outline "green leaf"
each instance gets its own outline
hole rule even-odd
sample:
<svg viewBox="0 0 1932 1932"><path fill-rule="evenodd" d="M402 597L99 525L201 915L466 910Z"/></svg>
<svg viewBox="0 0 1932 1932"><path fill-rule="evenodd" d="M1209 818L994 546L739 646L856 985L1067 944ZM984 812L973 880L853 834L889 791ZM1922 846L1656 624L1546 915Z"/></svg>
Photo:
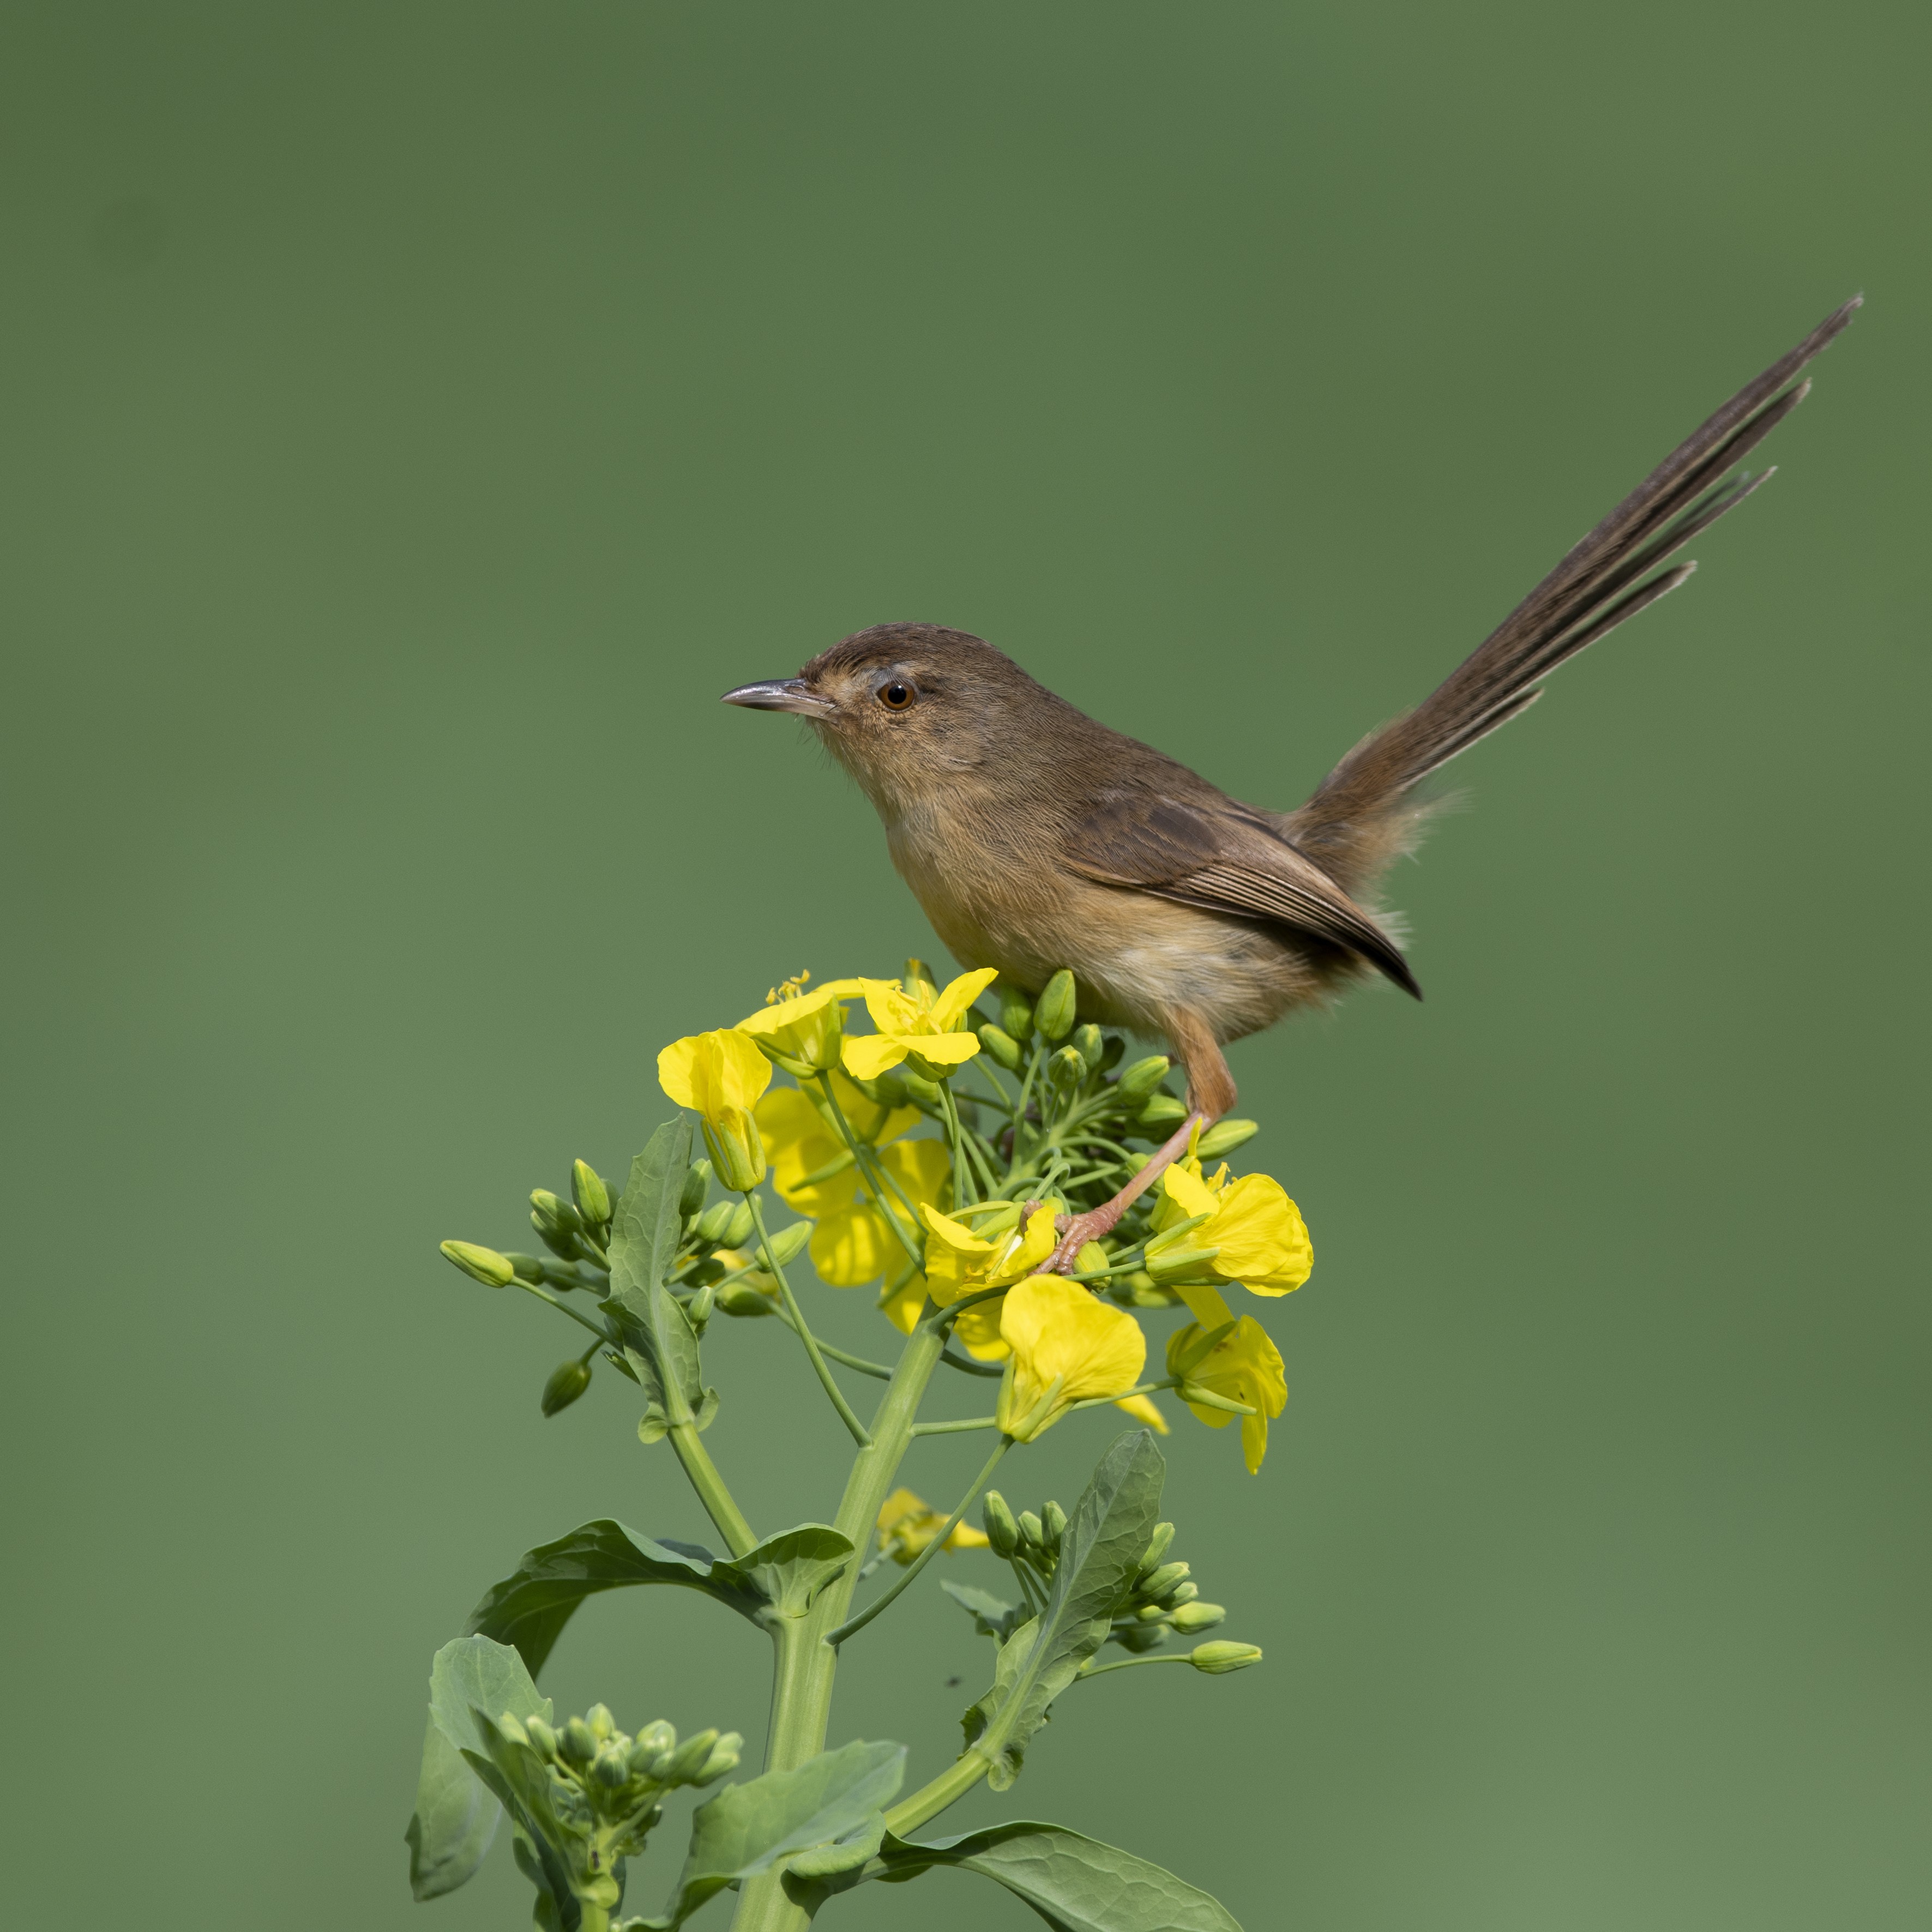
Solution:
<svg viewBox="0 0 1932 1932"><path fill-rule="evenodd" d="M768 1772L742 1785L730 1786L696 1810L686 1864L667 1916L656 1926L676 1926L718 1891L766 1871L794 1854L868 1836L874 1819L898 1792L904 1778L906 1748L890 1742L857 1742L820 1754L794 1771Z"/></svg>
<svg viewBox="0 0 1932 1932"><path fill-rule="evenodd" d="M854 1544L841 1532L828 1525L808 1522L766 1538L740 1558L718 1560L712 1568L714 1578L757 1596L779 1615L794 1618L803 1617L820 1591L845 1568L856 1552Z"/></svg>
<svg viewBox="0 0 1932 1932"><path fill-rule="evenodd" d="M962 1718L968 1745L989 1760L988 1785L996 1791L1009 1788L1018 1774L1027 1743L1046 1718L1048 1708L1108 1636L1113 1612L1124 1600L1148 1546L1157 1514L1166 1465L1148 1431L1142 1428L1120 1436L1105 1454L1066 1525L1048 1599L1038 1616L1018 1624L1000 1648L994 1684Z"/></svg>
<svg viewBox="0 0 1932 1932"><path fill-rule="evenodd" d="M665 1284L683 1229L679 1202L688 1165L692 1126L688 1116L682 1114L659 1128L632 1164L629 1180L614 1211L609 1248L611 1291L603 1304L623 1334L626 1356L669 1426L691 1423L704 1402L698 1339L682 1306Z"/></svg>
<svg viewBox="0 0 1932 1932"><path fill-rule="evenodd" d="M440 1896L459 1887L475 1874L494 1838L500 1814L499 1802L478 1781L461 1754L481 1742L472 1710L550 1718L553 1705L538 1694L518 1652L478 1635L447 1643L436 1654L430 1682L430 1706L416 1809L405 1836L411 1850L411 1888L418 1900Z"/></svg>
<svg viewBox="0 0 1932 1932"><path fill-rule="evenodd" d="M959 1584L947 1579L940 1580L940 1588L972 1615L978 1633L1002 1642L1011 1634L1016 1613L1016 1606L974 1586Z"/></svg>
<svg viewBox="0 0 1932 1932"><path fill-rule="evenodd" d="M1214 1897L1132 1853L1051 1824L1016 1821L931 1844L914 1844L886 1834L878 1868L866 1876L890 1880L910 1878L934 1865L952 1865L987 1876L1016 1894L1058 1932L1241 1932L1238 1922Z"/></svg>
<svg viewBox="0 0 1932 1932"><path fill-rule="evenodd" d="M587 1596L612 1588L647 1584L666 1584L700 1590L749 1618L758 1618L766 1606L736 1576L719 1574L722 1567L700 1546L655 1541L611 1519L588 1522L558 1540L526 1552L513 1574L491 1587L469 1620L467 1632L513 1645L532 1674L539 1670L570 1617Z"/></svg>

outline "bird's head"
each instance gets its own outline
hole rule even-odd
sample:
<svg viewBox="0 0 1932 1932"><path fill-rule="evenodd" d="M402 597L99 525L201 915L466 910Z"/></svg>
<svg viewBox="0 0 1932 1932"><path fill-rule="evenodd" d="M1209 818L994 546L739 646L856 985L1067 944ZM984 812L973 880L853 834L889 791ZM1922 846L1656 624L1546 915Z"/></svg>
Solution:
<svg viewBox="0 0 1932 1932"><path fill-rule="evenodd" d="M1024 760L1042 706L1057 709L1060 703L996 648L968 634L927 623L880 625L848 637L808 663L796 677L745 685L724 694L723 702L753 708L790 712L804 718L883 811L899 809L976 767Z"/></svg>

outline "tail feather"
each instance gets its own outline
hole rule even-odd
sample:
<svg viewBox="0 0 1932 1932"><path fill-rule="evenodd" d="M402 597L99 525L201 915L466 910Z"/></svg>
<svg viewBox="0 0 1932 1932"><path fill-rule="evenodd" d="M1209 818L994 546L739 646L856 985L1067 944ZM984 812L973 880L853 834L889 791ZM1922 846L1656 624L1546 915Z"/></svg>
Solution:
<svg viewBox="0 0 1932 1932"><path fill-rule="evenodd" d="M1862 298L1853 298L1723 406L1574 548L1462 664L1424 702L1361 742L1335 767L1307 804L1282 821L1283 831L1340 878L1389 854L1390 818L1402 815L1405 796L1418 782L1534 703L1548 673L1684 580L1695 565L1658 570L1677 550L1752 493L1770 476L1732 470L1804 398L1810 386L1792 380L1849 322Z"/></svg>

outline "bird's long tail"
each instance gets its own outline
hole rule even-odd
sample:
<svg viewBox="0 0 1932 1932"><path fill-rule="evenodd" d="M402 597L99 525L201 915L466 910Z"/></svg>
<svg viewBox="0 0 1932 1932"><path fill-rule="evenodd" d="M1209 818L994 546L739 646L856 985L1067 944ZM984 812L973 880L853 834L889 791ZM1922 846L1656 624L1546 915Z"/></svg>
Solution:
<svg viewBox="0 0 1932 1932"><path fill-rule="evenodd" d="M1495 631L1426 700L1363 740L1335 767L1308 802L1282 824L1292 840L1352 890L1364 884L1406 842L1402 821L1416 814L1407 796L1418 782L1536 701L1546 674L1678 585L1696 567L1690 562L1658 568L1685 544L1750 494L1772 473L1732 469L1804 398L1810 386L1794 379L1848 324L1862 298L1853 298L1715 413L1572 549Z"/></svg>

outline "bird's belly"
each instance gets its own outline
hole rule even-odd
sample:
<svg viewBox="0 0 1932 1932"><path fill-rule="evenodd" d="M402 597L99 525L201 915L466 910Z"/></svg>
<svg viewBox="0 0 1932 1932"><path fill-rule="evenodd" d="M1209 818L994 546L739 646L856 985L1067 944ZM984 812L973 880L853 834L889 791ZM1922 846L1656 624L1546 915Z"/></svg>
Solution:
<svg viewBox="0 0 1932 1932"><path fill-rule="evenodd" d="M891 828L892 854L940 939L964 968L996 967L1003 982L1036 993L1056 970L1070 968L1078 984L1081 1016L1156 1036L1167 1032L1163 1016L1180 1010L1200 1016L1224 1042L1267 1027L1292 1006L1318 1000L1334 978L1319 941L1301 946L1291 932L1178 904L1135 890L1104 886L1052 865L1006 855L969 841L950 841L943 855L912 826Z"/></svg>

